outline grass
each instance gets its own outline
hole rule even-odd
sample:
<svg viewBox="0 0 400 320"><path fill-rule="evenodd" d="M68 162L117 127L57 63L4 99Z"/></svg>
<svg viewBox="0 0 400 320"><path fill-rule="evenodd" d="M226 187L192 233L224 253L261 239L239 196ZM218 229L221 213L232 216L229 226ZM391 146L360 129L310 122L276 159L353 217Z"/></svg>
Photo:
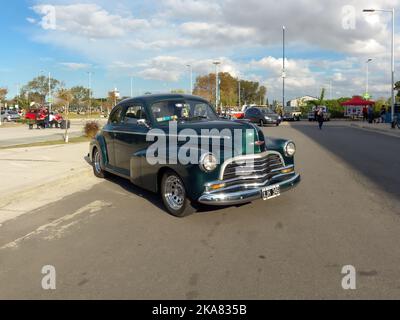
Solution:
<svg viewBox="0 0 400 320"><path fill-rule="evenodd" d="M0 150L9 149L27 148L30 147L48 146L59 145L66 145L67 143L64 142L64 140L55 140L53 141L48 141L38 142L26 144L16 145L14 146L0 147ZM70 138L68 144L89 142L92 140L91 139L85 136L82 136L78 137Z"/></svg>

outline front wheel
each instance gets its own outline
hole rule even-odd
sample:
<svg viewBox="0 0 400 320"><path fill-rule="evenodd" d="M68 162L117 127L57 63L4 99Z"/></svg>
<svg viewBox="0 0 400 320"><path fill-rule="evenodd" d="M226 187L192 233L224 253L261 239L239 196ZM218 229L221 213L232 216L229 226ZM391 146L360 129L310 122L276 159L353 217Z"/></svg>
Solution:
<svg viewBox="0 0 400 320"><path fill-rule="evenodd" d="M264 121L262 120L260 120L260 125L259 123L260 127L264 127Z"/></svg>
<svg viewBox="0 0 400 320"><path fill-rule="evenodd" d="M162 178L161 183L161 196L165 207L170 214L176 217L185 217L190 215L194 213L195 209L192 205L186 194L186 190L184 184L179 176L175 172L168 170L170 171L165 172Z"/></svg>

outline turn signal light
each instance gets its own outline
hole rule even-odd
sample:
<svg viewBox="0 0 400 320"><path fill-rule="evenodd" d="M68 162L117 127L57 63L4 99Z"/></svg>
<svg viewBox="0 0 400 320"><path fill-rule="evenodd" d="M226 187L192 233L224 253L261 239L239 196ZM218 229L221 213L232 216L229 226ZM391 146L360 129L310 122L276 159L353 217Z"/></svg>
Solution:
<svg viewBox="0 0 400 320"><path fill-rule="evenodd" d="M294 172L294 168L286 168L288 169L281 170L282 175L283 174L287 174L293 172Z"/></svg>
<svg viewBox="0 0 400 320"><path fill-rule="evenodd" d="M213 185L212 185L208 188L211 190L217 190L225 187L225 184L215 184Z"/></svg>

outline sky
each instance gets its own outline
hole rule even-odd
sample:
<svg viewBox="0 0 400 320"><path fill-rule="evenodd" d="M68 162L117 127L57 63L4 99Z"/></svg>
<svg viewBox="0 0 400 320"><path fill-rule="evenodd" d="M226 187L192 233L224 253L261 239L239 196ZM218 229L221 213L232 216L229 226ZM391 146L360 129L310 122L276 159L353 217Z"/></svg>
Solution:
<svg viewBox="0 0 400 320"><path fill-rule="evenodd" d="M145 1L127 0L116 1L62 0L17 0L3 2L0 23L0 34L2 42L0 53L0 87L8 87L10 97L15 95L18 88L37 75L50 73L69 87L77 85L88 86L88 72L92 72L92 86L95 97L103 97L116 86L123 96L130 96L132 78L134 95L140 95L146 92L167 92L173 89L190 90L190 73L187 65L192 65L193 77L215 72L214 61L221 61L220 69L242 79L258 81L267 87L269 100L282 100L282 26L286 28L286 100L306 95L319 96L322 87L327 88L327 98L364 94L366 90L366 60L373 59L369 64L369 93L376 99L390 96L391 13L362 13L363 8L400 9L400 0L294 0L149 0ZM395 54L400 52L400 33L396 33ZM400 30L399 14L395 13L396 29ZM399 67L400 60L396 59L396 73Z"/></svg>

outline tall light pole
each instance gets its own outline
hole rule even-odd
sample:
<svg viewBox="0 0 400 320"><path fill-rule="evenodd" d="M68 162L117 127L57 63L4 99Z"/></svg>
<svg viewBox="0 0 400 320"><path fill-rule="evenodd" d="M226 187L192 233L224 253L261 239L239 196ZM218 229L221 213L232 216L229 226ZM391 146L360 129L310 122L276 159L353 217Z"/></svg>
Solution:
<svg viewBox="0 0 400 320"><path fill-rule="evenodd" d="M212 63L215 65L216 81L215 98L215 102L216 108L218 108L219 102L219 83L218 66L222 63L218 61L216 61Z"/></svg>
<svg viewBox="0 0 400 320"><path fill-rule="evenodd" d="M366 98L369 97L369 64L372 60L373 59L368 59L366 62Z"/></svg>
<svg viewBox="0 0 400 320"><path fill-rule="evenodd" d="M193 70L192 65L188 64L187 67L189 68L190 76L190 94L193 94Z"/></svg>
<svg viewBox="0 0 400 320"><path fill-rule="evenodd" d="M282 106L284 110L285 108L285 86L286 70L286 66L285 61L286 57L285 46L285 34L286 28L287 27L283 26L283 61L282 78L282 86L283 84L282 93Z"/></svg>
<svg viewBox="0 0 400 320"><path fill-rule="evenodd" d="M89 116L91 116L92 97L92 91L91 86L92 88L92 73L90 70L88 73L87 71L88 77L88 90L89 98L88 96L89 100Z"/></svg>
<svg viewBox="0 0 400 320"><path fill-rule="evenodd" d="M241 84L239 76L238 78L238 106L240 110L241 107Z"/></svg>
<svg viewBox="0 0 400 320"><path fill-rule="evenodd" d="M394 88L395 64L395 55L394 51L395 45L395 9L393 8L389 10L387 9L364 9L363 12L382 12L391 13L392 15L392 29L391 58L391 117L392 121L394 121L394 117L395 97Z"/></svg>
<svg viewBox="0 0 400 320"><path fill-rule="evenodd" d="M131 76L130 79L130 95L132 99L133 97L133 76Z"/></svg>
<svg viewBox="0 0 400 320"><path fill-rule="evenodd" d="M49 114L51 113L52 107L52 99L51 84L51 74L49 71L48 76L48 82L49 98Z"/></svg>

